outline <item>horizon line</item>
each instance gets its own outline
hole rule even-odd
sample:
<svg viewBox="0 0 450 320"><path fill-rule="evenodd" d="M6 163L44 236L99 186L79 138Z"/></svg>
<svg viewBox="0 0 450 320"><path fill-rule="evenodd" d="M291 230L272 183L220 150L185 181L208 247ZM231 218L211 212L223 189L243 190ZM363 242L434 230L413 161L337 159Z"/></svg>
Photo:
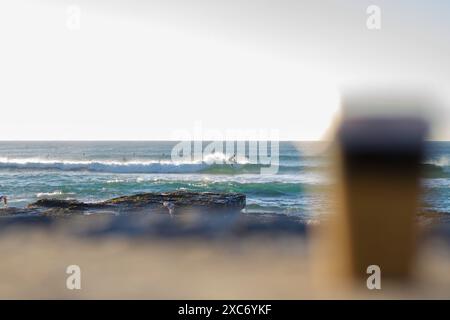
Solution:
<svg viewBox="0 0 450 320"><path fill-rule="evenodd" d="M163 140L157 139L141 140L125 139L121 140L109 139L90 139L80 140L76 139L58 140L47 140L45 139L41 140L33 139L27 140L23 139L11 140L4 140L0 139L0 143L5 142L185 142L192 141L212 142L216 141L227 142L231 141L236 142L250 142L267 141L290 142L331 142L334 140L295 140L291 139L269 140L247 139L225 140L211 140L207 139L203 140L191 140L179 139L181 140L169 139ZM435 139L433 140L429 139L425 139L424 142L450 142L450 140L445 140Z"/></svg>

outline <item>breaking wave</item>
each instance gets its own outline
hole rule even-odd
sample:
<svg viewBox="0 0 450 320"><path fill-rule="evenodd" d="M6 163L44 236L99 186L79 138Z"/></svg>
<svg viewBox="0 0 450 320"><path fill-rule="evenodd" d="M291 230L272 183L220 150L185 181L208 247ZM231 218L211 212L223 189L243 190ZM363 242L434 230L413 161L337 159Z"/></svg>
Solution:
<svg viewBox="0 0 450 320"><path fill-rule="evenodd" d="M450 157L448 156L441 156L440 158L436 159L431 159L426 161L425 164L428 164L440 167L450 167Z"/></svg>
<svg viewBox="0 0 450 320"><path fill-rule="evenodd" d="M29 170L46 170L69 171L81 171L107 173L194 173L227 174L260 173L262 167L269 167L269 165L253 164L244 161L235 163L229 163L193 162L174 163L170 161L97 161L50 160L36 158L14 159L0 158L0 169ZM279 172L297 172L303 168L302 166L289 165L291 166L279 166Z"/></svg>

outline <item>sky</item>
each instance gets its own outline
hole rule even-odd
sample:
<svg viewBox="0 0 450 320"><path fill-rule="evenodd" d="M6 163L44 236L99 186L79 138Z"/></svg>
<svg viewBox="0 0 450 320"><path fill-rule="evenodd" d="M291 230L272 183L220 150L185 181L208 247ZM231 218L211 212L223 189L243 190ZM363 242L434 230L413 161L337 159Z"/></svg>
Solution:
<svg viewBox="0 0 450 320"><path fill-rule="evenodd" d="M0 4L0 140L177 140L201 128L204 139L225 137L232 131L245 138L276 137L281 140L320 140L339 110L345 86L361 86L368 83L385 83L395 91L396 87L422 89L440 101L431 138L450 141L450 1L380 1L350 0L346 1L240 0L157 0L153 1L123 0L2 0ZM368 5L378 5L381 10L381 29L369 30L366 25Z"/></svg>

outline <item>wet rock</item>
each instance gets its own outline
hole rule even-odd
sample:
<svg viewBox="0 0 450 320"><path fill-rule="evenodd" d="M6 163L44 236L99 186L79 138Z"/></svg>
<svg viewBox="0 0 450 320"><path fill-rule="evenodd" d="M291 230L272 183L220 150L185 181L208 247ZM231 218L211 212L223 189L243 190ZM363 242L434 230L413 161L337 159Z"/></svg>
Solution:
<svg viewBox="0 0 450 320"><path fill-rule="evenodd" d="M6 207L2 208L0 208L0 216L9 216L28 215L34 214L38 213L34 210L26 208Z"/></svg>
<svg viewBox="0 0 450 320"><path fill-rule="evenodd" d="M46 208L68 209L71 210L83 210L90 207L92 205L96 205L94 204L89 204L85 203L75 200L68 200L52 199L44 198L46 199L41 199L33 203L28 205L27 208L31 209Z"/></svg>
<svg viewBox="0 0 450 320"><path fill-rule="evenodd" d="M429 226L433 227L439 225L445 224L449 225L450 223L450 214L447 212L442 212L434 210L427 209L419 212L416 217L416 221L421 225L426 227Z"/></svg>
<svg viewBox="0 0 450 320"><path fill-rule="evenodd" d="M124 196L97 203L86 203L75 200L45 199L39 200L27 206L27 210L35 210L45 215L60 216L90 212L94 213L99 212L118 213L169 213L168 204L174 214L185 212L191 210L198 212L209 212L213 213L218 212L227 213L240 212L245 206L246 199L245 195L237 193L188 192L176 191L177 192L157 193L145 193L128 196Z"/></svg>

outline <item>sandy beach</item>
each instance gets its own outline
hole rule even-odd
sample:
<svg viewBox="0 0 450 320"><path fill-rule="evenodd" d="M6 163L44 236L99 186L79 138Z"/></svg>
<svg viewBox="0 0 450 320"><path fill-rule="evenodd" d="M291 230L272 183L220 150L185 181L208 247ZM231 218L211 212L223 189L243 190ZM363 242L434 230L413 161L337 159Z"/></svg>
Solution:
<svg viewBox="0 0 450 320"><path fill-rule="evenodd" d="M318 225L310 227L309 236L301 233L296 234L259 232L250 236L222 235L213 238L202 236L163 237L159 236L135 236L119 233L86 235L79 232L82 228L74 221L64 221L52 227L41 227L22 225L3 228L0 238L0 253L2 260L0 267L0 298L5 299L17 298L22 299L305 299L328 298L450 298L450 279L448 270L450 266L449 243L442 237L426 237L427 241L422 241L419 249L413 277L406 285L383 283L383 289L374 291L354 289L348 284L336 285L336 279L328 279L315 269L317 262L314 256L314 230ZM70 265L78 265L81 269L81 290L69 290L66 286L66 268ZM321 264L333 266L334 261L321 258ZM66 232L70 227L74 232Z"/></svg>

